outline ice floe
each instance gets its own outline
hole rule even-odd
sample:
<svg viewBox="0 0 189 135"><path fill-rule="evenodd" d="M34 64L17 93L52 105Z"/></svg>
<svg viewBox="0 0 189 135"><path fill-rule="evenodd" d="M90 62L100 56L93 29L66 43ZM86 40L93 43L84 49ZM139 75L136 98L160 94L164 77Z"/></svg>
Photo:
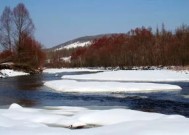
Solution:
<svg viewBox="0 0 189 135"><path fill-rule="evenodd" d="M128 83L120 82L102 82L104 81L99 82L89 81L91 82L86 81L82 82L83 81L67 80L58 80L54 81L48 81L43 84L57 91L66 92L73 92L92 93L102 93L100 92L109 93L113 93L132 92L147 92L166 91L178 91L182 88L176 85L165 84L149 83L134 83L126 82Z"/></svg>

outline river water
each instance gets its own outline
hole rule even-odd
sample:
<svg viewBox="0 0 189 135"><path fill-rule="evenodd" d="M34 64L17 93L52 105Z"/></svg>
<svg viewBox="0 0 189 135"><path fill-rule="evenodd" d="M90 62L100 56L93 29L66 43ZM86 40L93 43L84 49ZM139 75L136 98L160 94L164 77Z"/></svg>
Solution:
<svg viewBox="0 0 189 135"><path fill-rule="evenodd" d="M3 79L0 79L0 107L7 107L13 103L17 103L23 106L30 107L55 106L83 106L91 108L99 109L106 108L114 108L119 107L145 111L150 112L155 112L167 114L179 114L184 116L189 117L189 82L173 82L169 84L174 84L178 85L182 87L182 92L166 92L144 93L108 93L98 94L66 93L57 92L43 85L44 81L55 80L59 80L62 75L73 74L85 74L88 72L74 72L72 73L47 74L43 73L43 74L27 76L22 76Z"/></svg>

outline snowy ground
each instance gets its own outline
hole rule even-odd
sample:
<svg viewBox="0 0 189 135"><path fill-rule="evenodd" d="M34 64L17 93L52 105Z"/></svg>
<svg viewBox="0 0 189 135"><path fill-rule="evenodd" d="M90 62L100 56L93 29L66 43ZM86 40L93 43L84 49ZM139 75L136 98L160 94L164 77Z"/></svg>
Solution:
<svg viewBox="0 0 189 135"><path fill-rule="evenodd" d="M28 73L25 73L20 71L16 71L8 69L2 69L4 70L0 70L0 78L12 77L17 76L28 75Z"/></svg>
<svg viewBox="0 0 189 135"><path fill-rule="evenodd" d="M50 68L43 70L43 73L53 74L57 73L68 72L94 72L103 71L101 70L100 70L96 69L98 70L93 69L81 68Z"/></svg>
<svg viewBox="0 0 189 135"><path fill-rule="evenodd" d="M106 71L93 74L75 75L63 75L62 80L50 81L46 82L43 84L57 91L68 92L80 92L91 93L91 92L95 93L106 92L110 93L131 92L152 92L169 90L173 91L177 91L181 90L181 87L175 85L156 83L159 82L169 82L176 81L174 82L181 81L189 81L189 74L186 72L179 72L171 70L120 70L116 71ZM95 70L81 69L48 69L44 72L49 73L71 72L78 71L93 71ZM140 83L142 82L149 82L147 83ZM155 83L148 83L150 82L157 82Z"/></svg>
<svg viewBox="0 0 189 135"><path fill-rule="evenodd" d="M182 116L176 115L166 115L154 113L150 113L137 111L126 109L95 110L90 110L86 108L76 107L48 107L45 109L40 109L24 108L16 104L12 104L8 109L0 109L0 134L3 135L128 135L188 135L189 131L188 124L189 126L189 119ZM75 129L73 128L86 128L85 129ZM91 127L87 128L84 127Z"/></svg>
<svg viewBox="0 0 189 135"><path fill-rule="evenodd" d="M109 71L95 74L81 75L68 75L61 77L64 79L84 80L88 80L113 81L123 81L146 82L166 82L185 81L189 81L189 73L187 72L182 72L170 70L119 70L117 71Z"/></svg>

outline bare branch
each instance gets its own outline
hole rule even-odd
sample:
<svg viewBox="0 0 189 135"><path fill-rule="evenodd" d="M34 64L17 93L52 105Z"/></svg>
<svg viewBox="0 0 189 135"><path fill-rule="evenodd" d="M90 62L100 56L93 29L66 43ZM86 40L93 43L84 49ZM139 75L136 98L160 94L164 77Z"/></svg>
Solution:
<svg viewBox="0 0 189 135"><path fill-rule="evenodd" d="M12 42L12 29L13 25L12 18L12 12L10 8L11 7L5 7L5 8L2 15L0 19L0 42L4 49L9 49L10 51L13 45Z"/></svg>
<svg viewBox="0 0 189 135"><path fill-rule="evenodd" d="M23 33L26 33L28 35L33 35L34 29L34 25L31 18L30 17L28 10L26 9L23 3L21 3L17 5L13 10L13 14L15 26L16 27L14 35L15 35L17 36L17 40L20 45L20 41L21 43Z"/></svg>

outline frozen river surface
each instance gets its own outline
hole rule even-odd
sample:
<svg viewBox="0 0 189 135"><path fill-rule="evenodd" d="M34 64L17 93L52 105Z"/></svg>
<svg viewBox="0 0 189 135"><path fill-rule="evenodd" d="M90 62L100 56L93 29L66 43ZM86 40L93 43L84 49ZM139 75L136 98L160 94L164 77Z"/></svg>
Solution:
<svg viewBox="0 0 189 135"><path fill-rule="evenodd" d="M3 79L0 80L0 104L1 108L6 107L13 103L17 103L23 106L30 107L53 106L83 106L96 109L111 108L128 108L132 109L145 111L150 112L157 112L167 114L180 114L189 117L189 82L172 82L168 83L180 86L182 88L181 92L167 92L139 93L100 93L102 94L93 93L89 94L85 93L71 93L57 92L43 85L44 81L58 80L65 75L88 74L89 72L82 71L84 72L65 72L53 74L49 74L45 73L39 75L27 76L22 76Z"/></svg>

